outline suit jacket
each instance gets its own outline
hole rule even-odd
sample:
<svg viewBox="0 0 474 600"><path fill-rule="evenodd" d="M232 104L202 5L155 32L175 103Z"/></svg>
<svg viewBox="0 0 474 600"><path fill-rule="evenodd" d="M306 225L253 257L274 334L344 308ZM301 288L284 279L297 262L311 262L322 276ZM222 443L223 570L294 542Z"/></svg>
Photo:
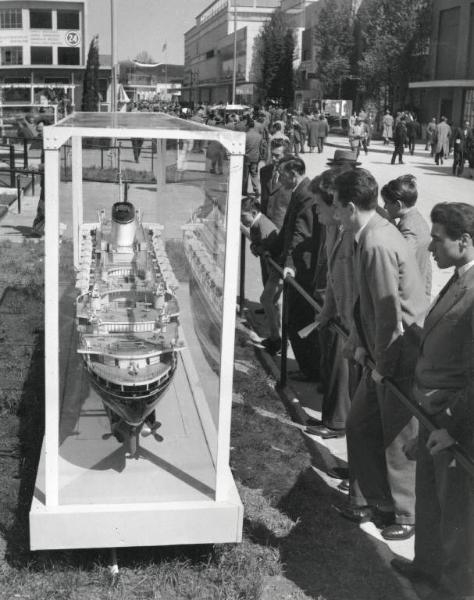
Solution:
<svg viewBox="0 0 474 600"><path fill-rule="evenodd" d="M266 165L260 170L261 193L261 209L280 231L283 224L284 219L291 197L291 190L286 189L279 181L273 182L273 176L274 170L273 165Z"/></svg>
<svg viewBox="0 0 474 600"><path fill-rule="evenodd" d="M467 151L472 134L472 130L468 127L466 131L463 127L457 127L454 131L450 139L450 145L454 150L454 152L463 152Z"/></svg>
<svg viewBox="0 0 474 600"><path fill-rule="evenodd" d="M316 201L314 196L309 190L310 181L306 176L295 189L292 194L285 216L283 224L275 243L273 252L275 256L279 255L281 263L284 267L292 267L295 271L296 279L299 283L312 291L317 268L323 228L320 224L316 211Z"/></svg>
<svg viewBox="0 0 474 600"><path fill-rule="evenodd" d="M431 297L432 277L432 267L428 247L431 241L430 229L427 223L418 210L414 207L401 216L397 227L409 245L410 249L416 260L422 279L425 284L425 291L429 302Z"/></svg>
<svg viewBox="0 0 474 600"><path fill-rule="evenodd" d="M326 227L326 245L328 261L327 278L327 286L324 304L320 317L323 323L337 318L344 328L349 332L353 323L354 289L354 238L352 232L342 230L337 227Z"/></svg>
<svg viewBox="0 0 474 600"><path fill-rule="evenodd" d="M472 267L455 281L432 307L427 316L422 333L418 359L416 364L415 379L417 386L431 390L431 394L426 394L421 398L417 398L429 413L439 415L439 425L445 427L457 441L466 441L472 447L474 424L474 268Z"/></svg>
<svg viewBox="0 0 474 600"><path fill-rule="evenodd" d="M427 307L425 287L405 240L395 226L375 212L361 233L355 253L355 275L356 299L354 318L359 345L363 346L374 361L378 372L384 376L392 376L409 377L413 370L420 330Z"/></svg>

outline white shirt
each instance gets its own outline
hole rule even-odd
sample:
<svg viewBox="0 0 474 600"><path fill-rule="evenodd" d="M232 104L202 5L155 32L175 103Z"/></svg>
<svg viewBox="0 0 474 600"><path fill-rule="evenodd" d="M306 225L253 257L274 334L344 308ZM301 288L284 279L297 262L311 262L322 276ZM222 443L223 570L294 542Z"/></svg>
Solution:
<svg viewBox="0 0 474 600"><path fill-rule="evenodd" d="M474 266L474 260L471 260L471 261L462 266L457 269L458 276L461 276Z"/></svg>
<svg viewBox="0 0 474 600"><path fill-rule="evenodd" d="M373 217L375 213L376 212L374 212L364 225L354 234L354 239L356 243L358 243L362 232L369 222Z"/></svg>

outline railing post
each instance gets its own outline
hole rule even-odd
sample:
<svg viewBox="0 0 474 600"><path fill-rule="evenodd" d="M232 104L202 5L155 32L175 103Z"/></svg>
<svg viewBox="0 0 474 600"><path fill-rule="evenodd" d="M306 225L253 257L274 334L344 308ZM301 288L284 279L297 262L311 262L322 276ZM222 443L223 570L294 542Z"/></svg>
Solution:
<svg viewBox="0 0 474 600"><path fill-rule="evenodd" d="M128 200L128 194L129 186L129 182L124 182L124 201L127 202Z"/></svg>
<svg viewBox="0 0 474 600"><path fill-rule="evenodd" d="M117 167L119 174L121 170L121 143L119 142L117 149Z"/></svg>
<svg viewBox="0 0 474 600"><path fill-rule="evenodd" d="M28 168L28 143L26 138L24 138L23 141L23 168L26 169Z"/></svg>
<svg viewBox="0 0 474 600"><path fill-rule="evenodd" d="M287 277L283 279L282 304L282 341L281 352L280 375L280 384L281 388L285 388L287 381L287 360L288 338L289 301L288 303L290 284Z"/></svg>
<svg viewBox="0 0 474 600"><path fill-rule="evenodd" d="M9 151L10 176L10 188L14 188L16 184L15 179L15 146L12 144L10 144Z"/></svg>
<svg viewBox="0 0 474 600"><path fill-rule="evenodd" d="M31 193L34 197L35 194L35 174L33 171L31 174L32 179L31 192Z"/></svg>
<svg viewBox="0 0 474 600"><path fill-rule="evenodd" d="M21 196L22 192L21 185L21 179L20 175L17 175L16 179L17 191L18 210L18 214L21 214Z"/></svg>
<svg viewBox="0 0 474 600"><path fill-rule="evenodd" d="M239 308L239 316L242 317L244 312L245 298L245 282L246 260L246 237L244 233L241 233L241 239L240 266L240 284L239 295L240 299Z"/></svg>
<svg viewBox="0 0 474 600"><path fill-rule="evenodd" d="M104 149L101 144L100 150L101 152L101 169L105 168L104 167Z"/></svg>

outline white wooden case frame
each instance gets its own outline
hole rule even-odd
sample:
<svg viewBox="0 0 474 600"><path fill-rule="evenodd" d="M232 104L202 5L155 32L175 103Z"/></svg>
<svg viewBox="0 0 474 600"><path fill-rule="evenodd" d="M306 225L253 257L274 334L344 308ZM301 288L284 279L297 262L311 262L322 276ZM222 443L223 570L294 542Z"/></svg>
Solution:
<svg viewBox="0 0 474 600"><path fill-rule="evenodd" d="M147 113L76 113L44 129L46 206L45 251L45 434L34 496L30 513L30 545L32 550L237 542L241 541L243 509L229 466L234 341L240 228L240 206L243 156L245 149L245 137L243 133L182 120L165 114ZM70 138L72 143L72 184L74 259L77 266L79 232L83 217L82 194L82 137L93 138L128 138L192 140L217 140L225 147L230 157L228 188L224 293L221 346L218 420L217 430L205 414L199 414L206 436L217 435L215 498L211 501L177 501L116 504L60 504L59 499L59 423L60 419L58 301L59 281L58 276L59 254L58 233L59 221L60 149ZM149 128L158 122L160 127Z"/></svg>

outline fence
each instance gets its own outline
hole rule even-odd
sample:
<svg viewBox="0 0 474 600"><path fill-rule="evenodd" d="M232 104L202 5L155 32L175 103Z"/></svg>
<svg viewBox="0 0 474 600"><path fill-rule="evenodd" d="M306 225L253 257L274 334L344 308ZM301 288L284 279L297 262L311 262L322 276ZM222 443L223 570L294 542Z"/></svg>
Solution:
<svg viewBox="0 0 474 600"><path fill-rule="evenodd" d="M285 388L287 381L287 358L288 336L288 291L291 286L307 301L317 314L321 312L322 307L292 277L287 276L283 281L282 306L282 342L280 376L280 386ZM398 400L409 410L430 433L439 429L423 408L404 394L390 378L384 378L381 383L393 393ZM449 448L457 462L470 476L474 478L474 460L466 450L457 443ZM248 236L242 232L241 239L240 284L240 298L239 315L243 315L245 300L246 241ZM335 322L331 321L329 325L332 330L342 337L347 338L347 332ZM267 264L278 271L283 278L283 270L272 258L267 258ZM369 369L374 370L376 366L371 360L367 360L366 365Z"/></svg>

